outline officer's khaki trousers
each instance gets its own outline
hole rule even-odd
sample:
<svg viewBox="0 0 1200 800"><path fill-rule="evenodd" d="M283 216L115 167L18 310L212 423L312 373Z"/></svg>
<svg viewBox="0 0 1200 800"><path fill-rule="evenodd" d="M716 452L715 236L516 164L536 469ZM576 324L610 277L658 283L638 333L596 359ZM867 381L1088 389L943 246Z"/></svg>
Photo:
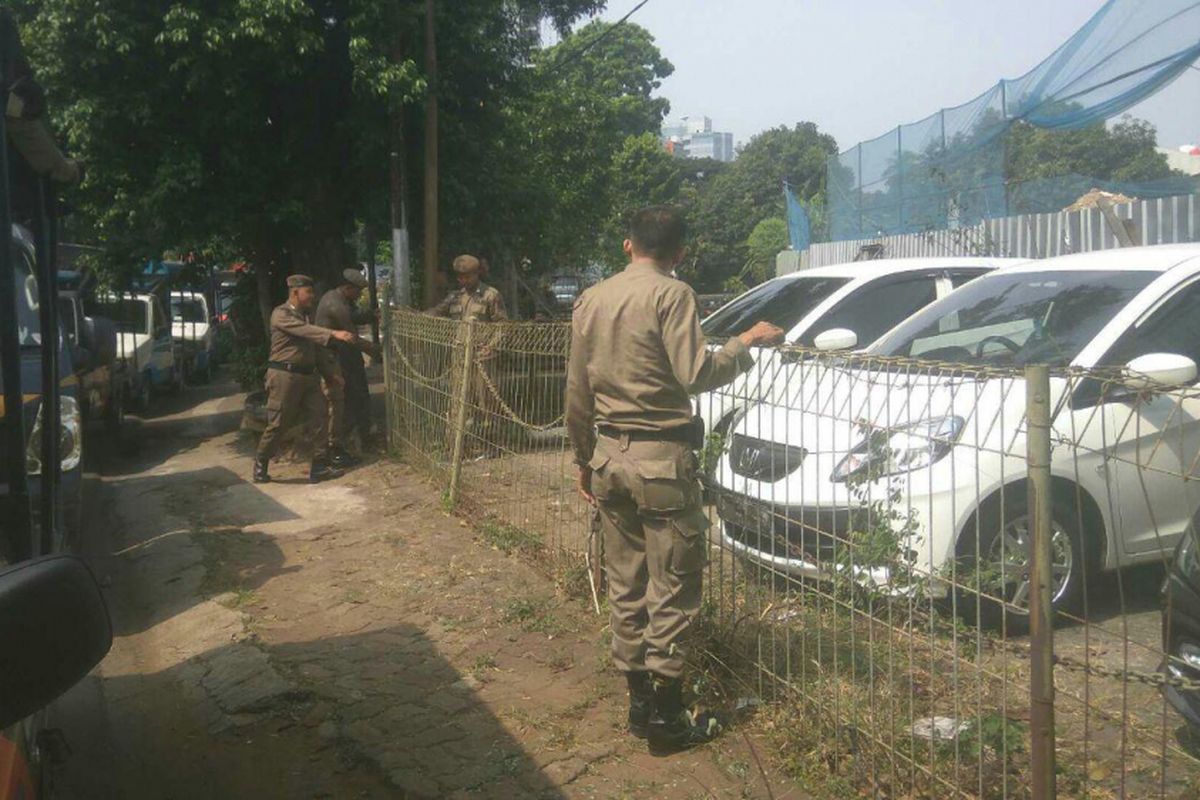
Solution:
<svg viewBox="0 0 1200 800"><path fill-rule="evenodd" d="M265 383L268 394L267 409L267 426L260 439L257 454L258 460L269 460L276 455L282 443L283 434L295 425L302 422L305 427L305 438L312 442L314 461L324 460L328 452L328 429L329 419L326 398L322 392L320 376L314 375L302 375L274 369L268 369Z"/></svg>
<svg viewBox="0 0 1200 800"><path fill-rule="evenodd" d="M600 436L590 465L593 471L592 487L601 511L613 635L612 652L617 667L623 671L649 671L667 678L680 677L684 666L684 639L701 606L703 568L707 559L708 519L702 511L696 457L684 442L621 440Z"/></svg>

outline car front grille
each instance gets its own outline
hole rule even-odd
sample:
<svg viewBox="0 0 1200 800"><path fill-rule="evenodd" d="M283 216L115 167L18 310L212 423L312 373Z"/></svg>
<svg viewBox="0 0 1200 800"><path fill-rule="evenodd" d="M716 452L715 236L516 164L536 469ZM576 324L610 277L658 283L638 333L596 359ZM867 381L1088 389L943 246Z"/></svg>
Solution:
<svg viewBox="0 0 1200 800"><path fill-rule="evenodd" d="M762 482L775 482L789 475L799 467L808 453L804 448L787 445L737 434L732 437L729 454L732 471L739 476Z"/></svg>

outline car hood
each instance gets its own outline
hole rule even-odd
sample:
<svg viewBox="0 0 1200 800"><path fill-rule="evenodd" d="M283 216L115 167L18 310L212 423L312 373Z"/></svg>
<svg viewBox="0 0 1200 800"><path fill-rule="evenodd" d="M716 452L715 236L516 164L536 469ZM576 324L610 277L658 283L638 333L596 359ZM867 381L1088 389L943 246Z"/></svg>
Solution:
<svg viewBox="0 0 1200 800"><path fill-rule="evenodd" d="M1024 378L930 374L909 369L877 370L842 366L835 360L813 358L796 364L774 366L776 378L762 389L762 401L750 406L732 433L781 444L803 447L809 454L845 454L862 442L867 431L894 430L932 419L955 416L963 420L959 441L981 447L1007 447L1022 426L1025 406ZM787 365L788 379L777 379Z"/></svg>

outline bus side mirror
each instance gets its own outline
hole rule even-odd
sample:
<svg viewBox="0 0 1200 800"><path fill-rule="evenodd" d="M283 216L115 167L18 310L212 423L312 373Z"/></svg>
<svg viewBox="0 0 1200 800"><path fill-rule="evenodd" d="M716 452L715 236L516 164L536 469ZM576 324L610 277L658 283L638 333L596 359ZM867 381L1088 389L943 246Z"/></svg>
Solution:
<svg viewBox="0 0 1200 800"><path fill-rule="evenodd" d="M0 730L50 704L88 674L106 655L112 643L112 628L107 608L95 578L85 562L73 556L57 555L18 563L0 571Z"/></svg>

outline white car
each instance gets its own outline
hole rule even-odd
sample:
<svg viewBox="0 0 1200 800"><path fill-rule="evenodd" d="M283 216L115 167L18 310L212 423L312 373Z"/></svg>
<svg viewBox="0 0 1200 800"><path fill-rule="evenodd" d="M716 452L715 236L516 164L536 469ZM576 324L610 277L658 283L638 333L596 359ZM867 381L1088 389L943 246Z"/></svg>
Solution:
<svg viewBox="0 0 1200 800"><path fill-rule="evenodd" d="M917 586L935 597L949 594L947 577L966 583L959 567L973 569L985 601L979 608L986 622L1020 629L1028 624L1028 594L1024 364L1048 364L1059 371L1051 380L1054 574L1053 599L1056 610L1080 611L1086 576L1142 562L1159 561L1172 551L1200 501L1200 398L1192 391L1164 391L1168 386L1195 385L1200 351L1200 245L1169 245L1091 253L1031 262L982 277L901 323L860 356L798 363L736 420L715 472L724 541L734 552L782 574L822 579L838 571L896 594ZM868 547L850 564L843 542L865 530L879 530L879 522L894 534L895 553L872 560ZM1111 382L1067 376L1064 369L1110 368ZM885 361L891 357L962 364L959 370Z"/></svg>
<svg viewBox="0 0 1200 800"><path fill-rule="evenodd" d="M758 321L769 321L786 331L785 343L827 350L851 350L867 346L898 323L967 282L1000 267L1023 263L1016 259L963 257L882 259L814 268L766 281L724 305L701 323L706 337L716 340L737 336ZM709 433L724 434L736 408L747 399L755 398L763 384L769 384L783 365L771 349L755 349L756 368L728 386L696 398L695 406Z"/></svg>
<svg viewBox="0 0 1200 800"><path fill-rule="evenodd" d="M184 378L196 378L206 382L211 376L216 344L216 332L213 315L210 310L207 297L201 292L187 291L172 291L171 297L172 337L177 345L177 352L183 363Z"/></svg>
<svg viewBox="0 0 1200 800"><path fill-rule="evenodd" d="M148 406L152 389L175 391L182 386L183 378L181 365L177 364L169 319L158 296L150 293L126 293L118 295L110 293L100 297L97 304L99 314L113 320L117 327L117 357L126 367L131 380L125 396L133 398L136 406L144 411Z"/></svg>

